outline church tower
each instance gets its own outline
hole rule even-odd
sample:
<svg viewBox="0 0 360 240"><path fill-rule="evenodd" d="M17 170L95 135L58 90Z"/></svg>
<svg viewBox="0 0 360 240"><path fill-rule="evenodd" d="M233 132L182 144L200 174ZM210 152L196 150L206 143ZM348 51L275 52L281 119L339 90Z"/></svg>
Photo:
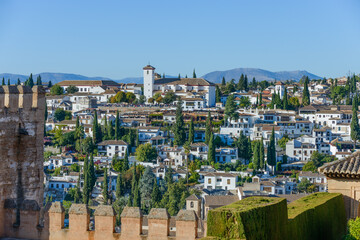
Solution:
<svg viewBox="0 0 360 240"><path fill-rule="evenodd" d="M150 65L148 65L143 68L143 74L144 94L145 98L146 96L146 101L153 96L154 82L155 71L154 73L155 68Z"/></svg>

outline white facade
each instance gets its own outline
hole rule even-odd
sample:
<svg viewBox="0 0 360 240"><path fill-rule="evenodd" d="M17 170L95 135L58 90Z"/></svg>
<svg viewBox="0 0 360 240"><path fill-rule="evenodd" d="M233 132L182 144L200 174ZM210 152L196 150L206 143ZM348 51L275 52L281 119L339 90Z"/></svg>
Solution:
<svg viewBox="0 0 360 240"><path fill-rule="evenodd" d="M207 173L205 174L204 175L204 188L207 189L211 190L215 189L232 190L236 189L237 176L233 174L227 173Z"/></svg>
<svg viewBox="0 0 360 240"><path fill-rule="evenodd" d="M146 98L146 100L151 99L153 95L154 85L155 71L154 73L155 68L149 65L147 65L147 66L143 68L144 87L144 95Z"/></svg>
<svg viewBox="0 0 360 240"><path fill-rule="evenodd" d="M125 155L127 151L128 145L127 143L121 140L107 140L98 144L98 150L99 154L109 156L107 157L112 157L116 155L121 158L123 158Z"/></svg>

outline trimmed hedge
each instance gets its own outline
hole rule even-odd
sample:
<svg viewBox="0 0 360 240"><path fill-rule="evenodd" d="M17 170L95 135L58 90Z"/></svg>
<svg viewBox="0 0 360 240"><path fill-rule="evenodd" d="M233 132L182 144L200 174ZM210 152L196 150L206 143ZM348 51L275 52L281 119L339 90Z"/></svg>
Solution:
<svg viewBox="0 0 360 240"><path fill-rule="evenodd" d="M335 240L341 239L346 233L346 221L347 223L345 208L342 194L338 193L314 193L314 194L304 197L293 202L288 205L288 212L289 220L287 228L287 233L288 239L295 240L310 240L314 239Z"/></svg>
<svg viewBox="0 0 360 240"><path fill-rule="evenodd" d="M335 240L340 239L346 234L346 217L345 208L342 195L335 193L316 193L297 200L286 206L286 200L282 198L260 197L250 197L226 206L209 211L207 219L207 234L208 238L223 239L272 240L287 240L311 240L316 239L325 240Z"/></svg>
<svg viewBox="0 0 360 240"><path fill-rule="evenodd" d="M286 200L282 198L258 197L250 197L223 207L209 211L207 219L207 235L224 239L257 239L261 240L272 239L282 239L284 229L282 226L286 225L287 219Z"/></svg>

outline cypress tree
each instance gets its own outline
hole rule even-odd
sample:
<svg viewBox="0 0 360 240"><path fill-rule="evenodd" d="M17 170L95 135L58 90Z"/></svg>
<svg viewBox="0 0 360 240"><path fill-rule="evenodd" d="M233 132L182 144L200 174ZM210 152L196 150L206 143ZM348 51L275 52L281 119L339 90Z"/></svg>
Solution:
<svg viewBox="0 0 360 240"><path fill-rule="evenodd" d="M211 133L208 146L208 158L207 160L212 164L214 164L216 159L215 158L215 151L214 138L213 133Z"/></svg>
<svg viewBox="0 0 360 240"><path fill-rule="evenodd" d="M49 81L48 86L48 88L51 88L52 87L52 83L53 82Z"/></svg>
<svg viewBox="0 0 360 240"><path fill-rule="evenodd" d="M122 168L124 172L128 170L129 168L128 152L129 151L125 151L125 155L123 161L123 166Z"/></svg>
<svg viewBox="0 0 360 240"><path fill-rule="evenodd" d="M358 113L357 110L353 110L352 118L351 123L351 138L354 142L354 151L356 147L356 141L359 140L360 136L360 130L358 118L357 113Z"/></svg>
<svg viewBox="0 0 360 240"><path fill-rule="evenodd" d="M74 203L80 203L81 198L80 183L81 174L79 174L78 182L77 183L76 190L74 196Z"/></svg>
<svg viewBox="0 0 360 240"><path fill-rule="evenodd" d="M244 79L245 81L244 76L242 73L241 76L240 76L237 88L239 90L244 90Z"/></svg>
<svg viewBox="0 0 360 240"><path fill-rule="evenodd" d="M352 104L352 108L353 112L355 109L357 112L358 108L358 98L357 93L353 98Z"/></svg>
<svg viewBox="0 0 360 240"><path fill-rule="evenodd" d="M136 164L135 162L133 168L132 172L132 176L131 187L131 194L133 198L134 194L134 193L137 182L136 169Z"/></svg>
<svg viewBox="0 0 360 240"><path fill-rule="evenodd" d="M193 78L197 78L195 71L195 69L194 67L193 74Z"/></svg>
<svg viewBox="0 0 360 240"><path fill-rule="evenodd" d="M264 104L262 102L262 93L260 93L259 102L260 105Z"/></svg>
<svg viewBox="0 0 360 240"><path fill-rule="evenodd" d="M118 140L120 139L120 122L119 117L119 113L118 110L116 114L115 125L115 139Z"/></svg>
<svg viewBox="0 0 360 240"><path fill-rule="evenodd" d="M254 154L253 157L253 166L254 170L258 170L260 167L260 146L259 141L254 141L253 144L254 144L253 149Z"/></svg>
<svg viewBox="0 0 360 240"><path fill-rule="evenodd" d="M12 84L10 84L10 79L9 78L7 84L8 86Z"/></svg>
<svg viewBox="0 0 360 240"><path fill-rule="evenodd" d="M192 116L190 122L189 126L189 130L188 141L189 143L193 143L194 141L194 127L193 120Z"/></svg>
<svg viewBox="0 0 360 240"><path fill-rule="evenodd" d="M107 135L107 139L111 140L112 138L113 140L114 130L112 124L111 120L110 122L109 120L107 123L106 133Z"/></svg>
<svg viewBox="0 0 360 240"><path fill-rule="evenodd" d="M5 85L5 80L3 76L2 81L2 85Z"/></svg>
<svg viewBox="0 0 360 240"><path fill-rule="evenodd" d="M205 144L209 144L210 139L212 132L211 114L209 110L208 112L208 116L206 120L205 138Z"/></svg>
<svg viewBox="0 0 360 240"><path fill-rule="evenodd" d="M178 79L181 79L180 73L179 72Z"/></svg>
<svg viewBox="0 0 360 240"><path fill-rule="evenodd" d="M139 185L138 182L135 186L134 194L133 203L133 207L141 207L141 198L139 189Z"/></svg>
<svg viewBox="0 0 360 240"><path fill-rule="evenodd" d="M118 174L117 178L116 189L116 198L117 200L120 199L120 198L123 194L122 182L122 178L121 174Z"/></svg>
<svg viewBox="0 0 360 240"><path fill-rule="evenodd" d="M35 85L34 84L32 73L31 73L29 78L27 82L27 86L30 86L31 88Z"/></svg>
<svg viewBox="0 0 360 240"><path fill-rule="evenodd" d="M221 91L218 85L216 85L215 94L216 100L215 98L216 102L216 103L221 102Z"/></svg>
<svg viewBox="0 0 360 240"><path fill-rule="evenodd" d="M156 179L155 179L152 193L151 194L151 206L154 207L158 207L158 203L161 201L161 193L159 189L158 185L156 181Z"/></svg>
<svg viewBox="0 0 360 240"><path fill-rule="evenodd" d="M306 106L310 104L310 96L308 87L309 79L310 78L306 77L304 83L304 88L302 96L302 103L305 107Z"/></svg>
<svg viewBox="0 0 360 240"><path fill-rule="evenodd" d="M89 187L89 182L88 165L88 156L86 156L86 158L84 160L84 166L83 173L84 177L83 192L83 202L84 204L88 204L90 196Z"/></svg>
<svg viewBox="0 0 360 240"><path fill-rule="evenodd" d="M93 142L96 144L100 142L101 140L101 129L98 123L97 112L95 109L93 124Z"/></svg>
<svg viewBox="0 0 360 240"><path fill-rule="evenodd" d="M41 77L42 76L38 75L36 85L40 85L38 86L42 85L42 82Z"/></svg>
<svg viewBox="0 0 360 240"><path fill-rule="evenodd" d="M224 88L226 86L226 82L224 77L222 77L222 81L221 84Z"/></svg>
<svg viewBox="0 0 360 240"><path fill-rule="evenodd" d="M263 136L261 139L259 153L259 165L260 169L263 169L265 165L265 156L264 149Z"/></svg>
<svg viewBox="0 0 360 240"><path fill-rule="evenodd" d="M182 110L182 102L180 101L179 100L177 104L176 115L176 121L173 127L174 139L174 144L178 145L179 146L183 145L185 143L186 133L184 127L183 115Z"/></svg>
<svg viewBox="0 0 360 240"><path fill-rule="evenodd" d="M95 185L96 181L96 176L95 172L94 163L93 154L91 153L89 162L88 166L89 180L90 193L91 193Z"/></svg>
<svg viewBox="0 0 360 240"><path fill-rule="evenodd" d="M21 85L21 82L19 78L17 80L17 85Z"/></svg>
<svg viewBox="0 0 360 240"><path fill-rule="evenodd" d="M275 137L274 128L273 128L268 147L267 154L267 163L271 166L275 166L276 164L276 154L275 141Z"/></svg>
<svg viewBox="0 0 360 240"><path fill-rule="evenodd" d="M283 109L288 110L289 108L288 101L287 88L285 87L283 99L283 103L282 106L283 104Z"/></svg>
<svg viewBox="0 0 360 240"><path fill-rule="evenodd" d="M108 203L108 196L109 198L108 189L108 179L107 168L105 168L104 175L104 179L102 187L102 193L104 200L104 204L107 205Z"/></svg>
<svg viewBox="0 0 360 240"><path fill-rule="evenodd" d="M103 125L101 126L102 130L102 133L104 133L102 137L103 140L108 140L107 128L108 126L107 120L107 116L105 114L103 121Z"/></svg>
<svg viewBox="0 0 360 240"><path fill-rule="evenodd" d="M243 88L246 92L247 91L249 90L248 85L249 87L247 75L245 75L243 86Z"/></svg>

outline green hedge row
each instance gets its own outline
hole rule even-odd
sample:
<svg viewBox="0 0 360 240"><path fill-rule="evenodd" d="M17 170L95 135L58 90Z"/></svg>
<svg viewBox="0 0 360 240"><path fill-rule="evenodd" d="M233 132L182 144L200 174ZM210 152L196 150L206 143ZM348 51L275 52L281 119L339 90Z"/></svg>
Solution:
<svg viewBox="0 0 360 240"><path fill-rule="evenodd" d="M342 238L346 232L346 222L347 222L343 196L337 193L314 193L314 194L304 197L293 202L288 205L288 213L289 219L287 229L287 233L288 239L295 240L310 240L314 239L325 240L337 240Z"/></svg>
<svg viewBox="0 0 360 240"><path fill-rule="evenodd" d="M287 206L284 198L258 197L250 197L226 206L209 211L207 219L207 236L219 239L236 239L259 240L311 240L318 239L335 240L340 239L345 235L346 229L346 216L342 194L330 193L315 193L293 202Z"/></svg>
<svg viewBox="0 0 360 240"><path fill-rule="evenodd" d="M209 211L207 219L207 235L223 239L257 239L261 240L272 239L283 239L282 237L284 230L279 223L286 226L287 219L286 200L281 198L257 197L251 197L220 208Z"/></svg>

